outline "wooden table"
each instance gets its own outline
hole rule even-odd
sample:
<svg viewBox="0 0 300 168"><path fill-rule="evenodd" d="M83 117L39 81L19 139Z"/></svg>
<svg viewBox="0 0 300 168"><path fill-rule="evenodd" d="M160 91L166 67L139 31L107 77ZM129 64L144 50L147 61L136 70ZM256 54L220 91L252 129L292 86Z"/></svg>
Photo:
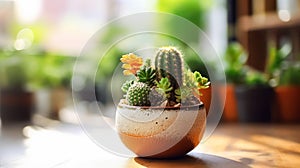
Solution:
<svg viewBox="0 0 300 168"><path fill-rule="evenodd" d="M199 146L185 157L177 160L156 160L137 158L124 158L105 151L90 140L83 132L79 126L66 124L57 123L45 129L37 127L27 127L21 130L16 127L7 128L2 130L0 142L0 167L72 167L117 167L140 168L144 167L159 168L169 167L173 168L182 167L231 167L245 168L252 167L288 167L300 167L300 125L256 124L220 124L210 138Z"/></svg>

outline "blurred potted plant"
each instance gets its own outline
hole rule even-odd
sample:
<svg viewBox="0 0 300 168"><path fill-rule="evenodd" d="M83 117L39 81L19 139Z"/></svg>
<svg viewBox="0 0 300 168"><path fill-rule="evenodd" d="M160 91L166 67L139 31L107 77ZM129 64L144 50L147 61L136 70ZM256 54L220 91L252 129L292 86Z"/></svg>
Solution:
<svg viewBox="0 0 300 168"><path fill-rule="evenodd" d="M183 45L184 49L182 50L186 51L186 53L184 59L189 69L194 72L194 71L198 71L204 78L208 78L209 81L209 76L208 72L206 68L206 65L212 67L210 68L214 68L214 66L213 62L209 62L205 65L198 55L190 48L186 46L184 47ZM199 88L199 92L201 96L199 97L204 104L205 104L206 112L208 113L210 109L212 94L212 85L209 86L211 87Z"/></svg>
<svg viewBox="0 0 300 168"><path fill-rule="evenodd" d="M75 60L75 57L68 56L60 54L52 53L43 51L36 54L34 59L38 65L36 65L37 71L33 80L32 86L36 91L37 111L46 117L49 117L53 119L59 119L59 111L65 106L67 101L71 94L70 88L70 84L72 76L73 64Z"/></svg>
<svg viewBox="0 0 300 168"><path fill-rule="evenodd" d="M275 108L274 108L277 115L277 119L284 122L300 122L300 115L299 113L300 109L300 105L298 101L300 97L300 62L291 62L287 61L290 55L292 49L289 44L285 44L282 48L278 49L274 48L275 47L271 48L268 63L267 69L270 75L270 79L271 83L275 88L276 98Z"/></svg>
<svg viewBox="0 0 300 168"><path fill-rule="evenodd" d="M242 122L270 122L272 118L272 105L274 94L272 87L268 83L268 79L266 75L262 73L249 68L247 71L246 75L242 78L243 82L235 86L235 90L237 103L238 119Z"/></svg>
<svg viewBox="0 0 300 168"><path fill-rule="evenodd" d="M27 63L28 59L26 51L23 50L21 51L5 49L1 49L0 54L0 88L1 88L0 93L0 110L1 118L3 125L13 122L19 121L23 121L30 122L31 116L33 109L34 99L33 92L28 90L27 84L28 84L31 74L27 70Z"/></svg>
<svg viewBox="0 0 300 168"><path fill-rule="evenodd" d="M300 98L300 62L298 62L293 64L291 63L284 69L281 72L280 78L279 80L279 84L276 88L275 86L276 98L276 102L277 106L276 108L279 115L279 119L284 122L299 122L300 120L300 112L299 114L300 108L299 100Z"/></svg>
<svg viewBox="0 0 300 168"><path fill-rule="evenodd" d="M226 121L231 122L236 122L238 119L237 110L237 106L235 94L235 85L237 84L241 84L243 81L243 77L245 76L246 72L244 65L247 59L247 56L242 47L239 43L232 43L230 44L229 44L226 50L224 58L225 68L225 72L227 84L226 87L221 87L220 90L221 97L226 97L224 107L223 119Z"/></svg>

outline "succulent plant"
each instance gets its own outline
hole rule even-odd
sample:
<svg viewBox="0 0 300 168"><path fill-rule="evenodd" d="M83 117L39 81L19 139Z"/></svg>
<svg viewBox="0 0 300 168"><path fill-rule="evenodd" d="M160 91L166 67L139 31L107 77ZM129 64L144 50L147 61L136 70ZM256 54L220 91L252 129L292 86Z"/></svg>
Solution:
<svg viewBox="0 0 300 168"><path fill-rule="evenodd" d="M136 77L136 81L126 81L121 88L125 95L128 104L134 106L160 106L164 105L171 106L183 104L183 105L187 105L199 103L199 89L203 89L209 87L209 81L198 72L194 73L187 69L184 69L182 54L174 47L169 46L160 48L156 54L155 61L155 69L151 65L151 60L148 58L142 66L143 59L133 54L124 55L120 60L124 63L122 67L126 70L123 71L124 75L128 75L132 74Z"/></svg>
<svg viewBox="0 0 300 168"><path fill-rule="evenodd" d="M184 78L184 68L182 54L174 47L164 47L160 48L156 55L155 60L156 77L158 81L165 77L170 81L172 89L173 89L171 93L170 100L172 101L176 101L174 90L178 89L179 87L183 86Z"/></svg>
<svg viewBox="0 0 300 168"><path fill-rule="evenodd" d="M147 84L140 82L134 82L129 88L126 95L126 100L128 101L129 105L136 106L146 106L150 105L149 94L151 90L151 89Z"/></svg>
<svg viewBox="0 0 300 168"><path fill-rule="evenodd" d="M171 84L168 79L169 78L164 77L166 78L162 78L159 82L156 82L157 88L156 87L157 92L163 95L164 95L164 97L168 98L170 97L169 92L172 91L173 87L172 89Z"/></svg>
<svg viewBox="0 0 300 168"><path fill-rule="evenodd" d="M195 79L197 83L197 87L200 89L205 89L209 87L210 83L208 80L208 78L202 76L199 72L195 71L194 74Z"/></svg>
<svg viewBox="0 0 300 168"><path fill-rule="evenodd" d="M149 59L148 58L145 62L145 63L137 73L138 81L141 82L145 83L151 87L152 86L155 84L155 78L156 80L155 71L156 70L151 67L151 60Z"/></svg>
<svg viewBox="0 0 300 168"><path fill-rule="evenodd" d="M192 88L186 87L188 86L183 86L183 87L176 89L175 92L176 102L179 102L184 105L195 104L199 103L198 95L199 95L197 90L196 90ZM195 93L196 92L197 97L192 95L196 94Z"/></svg>
<svg viewBox="0 0 300 168"><path fill-rule="evenodd" d="M169 98L170 98L170 92L172 89L171 84L168 79L169 78L162 78L158 83L156 80L156 87L153 87L152 91L151 89L150 97L151 105L159 105Z"/></svg>
<svg viewBox="0 0 300 168"><path fill-rule="evenodd" d="M130 54L123 55L121 59L121 62L124 63L122 67L123 68L124 68L123 74L126 75L132 75L130 74L136 75L137 71L139 70L143 63L143 62L142 58L141 58L136 55L132 53L128 53Z"/></svg>

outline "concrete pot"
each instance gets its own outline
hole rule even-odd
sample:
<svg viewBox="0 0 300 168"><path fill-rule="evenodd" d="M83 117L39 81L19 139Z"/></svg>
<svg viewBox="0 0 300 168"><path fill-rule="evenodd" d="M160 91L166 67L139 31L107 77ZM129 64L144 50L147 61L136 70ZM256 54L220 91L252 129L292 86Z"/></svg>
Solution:
<svg viewBox="0 0 300 168"><path fill-rule="evenodd" d="M206 111L203 104L199 104L191 106L181 107L144 107L130 106L120 103L117 108L116 119L116 126L119 135L123 143L133 152L139 157L158 158L174 158L183 156L197 146L200 142L204 133L206 125Z"/></svg>

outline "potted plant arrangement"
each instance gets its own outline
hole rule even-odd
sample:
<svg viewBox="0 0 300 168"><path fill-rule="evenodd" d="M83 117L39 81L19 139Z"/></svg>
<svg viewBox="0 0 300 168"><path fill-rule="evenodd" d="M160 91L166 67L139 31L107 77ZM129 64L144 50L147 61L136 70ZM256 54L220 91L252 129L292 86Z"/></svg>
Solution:
<svg viewBox="0 0 300 168"><path fill-rule="evenodd" d="M300 122L300 115L299 113L300 109L300 105L298 101L300 97L300 65L299 61L294 62L286 61L290 55L292 49L290 45L287 44L279 49L271 48L269 57L268 62L267 70L270 75L270 79L271 83L274 88L275 92L275 105L274 109L276 116L276 121L289 122Z"/></svg>
<svg viewBox="0 0 300 168"><path fill-rule="evenodd" d="M75 57L63 55L55 53L51 53L43 51L44 52L40 52L36 53L32 59L32 63L34 60L36 64L36 69L35 76L32 83L32 87L34 88L36 97L36 110L41 116L57 120L59 119L59 112L62 108L66 106L68 100L71 96L70 84L72 76L72 70L73 64L75 60Z"/></svg>
<svg viewBox="0 0 300 168"><path fill-rule="evenodd" d="M225 72L227 83L226 88L221 89L221 93L226 95L223 117L225 121L236 122L236 121L245 122L267 122L271 121L272 111L271 105L273 98L273 91L268 82L268 76L261 72L257 71L246 65L247 56L242 47L239 43L231 43L228 47L225 54L224 58L225 66L226 64Z"/></svg>
<svg viewBox="0 0 300 168"><path fill-rule="evenodd" d="M153 66L150 59L143 61L142 58L132 53L122 56L121 61L125 70L123 71L124 75L133 75L135 79L126 81L121 88L124 93L124 99L121 99L118 105L116 115L116 126L119 135L123 143L132 151L140 157L161 158L171 158L183 156L198 145L204 133L206 122L206 112L203 104L199 98L199 88L207 88L210 84L207 78L201 76L199 72L192 72L185 67L181 53L174 47L173 46L161 47L157 52L155 58L155 65Z"/></svg>
<svg viewBox="0 0 300 168"><path fill-rule="evenodd" d="M29 91L27 88L27 84L30 77L30 73L28 73L26 63L27 54L22 51L12 50L6 49L2 49L0 55L0 89L1 87L0 94L0 114L2 125L6 125L11 123L20 122L30 122L31 118L31 115L33 111L34 100L34 96L33 92Z"/></svg>
<svg viewBox="0 0 300 168"><path fill-rule="evenodd" d="M226 50L224 57L225 68L226 82L227 82L226 87L222 87L220 88L220 92L223 96L220 97L226 97L224 107L223 119L227 122L237 122L238 120L237 104L236 100L235 89L235 85L241 84L243 81L243 77L245 76L246 72L245 66L244 66L247 59L247 56L242 47L239 43L233 43L229 44Z"/></svg>
<svg viewBox="0 0 300 168"><path fill-rule="evenodd" d="M260 72L249 68L247 74L241 79L245 80L240 84L235 86L235 91L237 102L238 117L239 121L244 122L270 122L272 119L272 105L274 97L274 93L273 88L269 85L267 76Z"/></svg>
<svg viewBox="0 0 300 168"><path fill-rule="evenodd" d="M275 87L276 99L276 103L277 107L275 108L277 111L279 115L279 119L284 122L299 122L300 120L300 112L299 114L300 108L299 100L300 98L300 62L299 62L292 64L290 63L286 69L282 70L279 81L279 86Z"/></svg>

